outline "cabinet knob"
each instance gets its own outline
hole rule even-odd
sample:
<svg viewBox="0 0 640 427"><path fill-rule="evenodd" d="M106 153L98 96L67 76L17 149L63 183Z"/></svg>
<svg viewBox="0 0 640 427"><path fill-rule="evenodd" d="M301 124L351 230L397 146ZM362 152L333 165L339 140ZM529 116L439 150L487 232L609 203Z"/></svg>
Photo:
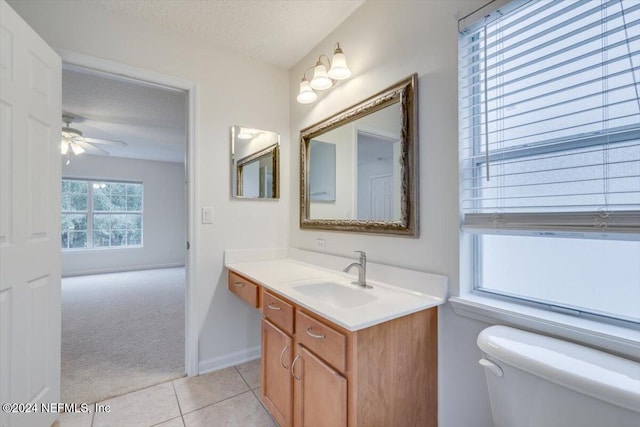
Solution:
<svg viewBox="0 0 640 427"><path fill-rule="evenodd" d="M283 359L284 354L288 348L288 344L287 346L286 344L282 351L280 355L280 362L282 366L285 370L289 369L289 367L288 367L284 364Z"/></svg>
<svg viewBox="0 0 640 427"><path fill-rule="evenodd" d="M299 381L302 378L295 375L295 366L300 357L299 353L295 358L291 366L291 374L294 378L295 379Z"/></svg>

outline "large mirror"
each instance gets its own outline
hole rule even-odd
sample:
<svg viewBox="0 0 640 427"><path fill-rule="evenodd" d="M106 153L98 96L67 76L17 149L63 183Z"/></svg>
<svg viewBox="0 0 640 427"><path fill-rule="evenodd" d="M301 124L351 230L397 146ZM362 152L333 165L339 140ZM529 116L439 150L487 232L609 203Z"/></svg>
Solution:
<svg viewBox="0 0 640 427"><path fill-rule="evenodd" d="M279 199L279 153L280 137L278 133L240 126L231 126L231 170L232 196L238 198L261 199Z"/></svg>
<svg viewBox="0 0 640 427"><path fill-rule="evenodd" d="M414 74L379 93L323 121L301 130L300 219L300 228L404 235L418 237L417 150L417 75Z"/></svg>

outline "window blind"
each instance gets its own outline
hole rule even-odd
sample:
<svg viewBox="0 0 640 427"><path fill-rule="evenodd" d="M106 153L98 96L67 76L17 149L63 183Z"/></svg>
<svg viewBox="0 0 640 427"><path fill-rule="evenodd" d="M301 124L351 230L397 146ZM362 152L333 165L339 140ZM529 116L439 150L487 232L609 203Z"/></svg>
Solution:
<svg viewBox="0 0 640 427"><path fill-rule="evenodd" d="M640 240L640 4L637 0L567 1L530 0L511 3L508 13L497 11L461 32L459 43L459 122L461 185L461 209L464 215L463 228L468 232L519 234Z"/></svg>

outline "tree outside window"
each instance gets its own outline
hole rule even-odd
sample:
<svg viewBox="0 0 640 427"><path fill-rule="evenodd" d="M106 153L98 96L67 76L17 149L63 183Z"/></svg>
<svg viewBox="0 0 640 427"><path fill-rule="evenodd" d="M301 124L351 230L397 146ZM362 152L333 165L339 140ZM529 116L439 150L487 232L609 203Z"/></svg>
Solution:
<svg viewBox="0 0 640 427"><path fill-rule="evenodd" d="M142 246L142 225L143 183L62 179L62 249L119 247Z"/></svg>

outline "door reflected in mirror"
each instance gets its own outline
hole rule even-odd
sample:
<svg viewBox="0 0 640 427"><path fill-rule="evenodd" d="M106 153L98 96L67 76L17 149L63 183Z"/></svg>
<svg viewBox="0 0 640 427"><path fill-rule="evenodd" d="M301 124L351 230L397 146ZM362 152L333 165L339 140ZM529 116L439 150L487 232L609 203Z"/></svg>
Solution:
<svg viewBox="0 0 640 427"><path fill-rule="evenodd" d="M357 150L356 196L357 202L356 219L361 220L400 221L401 214L400 137L398 133L388 132L377 129L370 129L366 130L358 130L356 138Z"/></svg>
<svg viewBox="0 0 640 427"><path fill-rule="evenodd" d="M239 126L231 126L231 170L232 196L238 198L261 199L279 199L279 134L273 132Z"/></svg>

